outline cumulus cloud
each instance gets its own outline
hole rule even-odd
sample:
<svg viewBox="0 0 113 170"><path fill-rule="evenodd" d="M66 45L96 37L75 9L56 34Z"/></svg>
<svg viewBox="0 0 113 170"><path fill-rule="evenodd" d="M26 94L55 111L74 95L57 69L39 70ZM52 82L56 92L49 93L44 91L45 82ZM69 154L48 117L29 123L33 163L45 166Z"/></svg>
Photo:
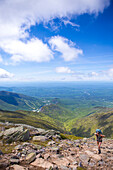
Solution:
<svg viewBox="0 0 113 170"><path fill-rule="evenodd" d="M51 51L47 45L48 44L45 44L40 40L36 38L35 39L31 39L31 40L26 42L26 43L19 40L14 40L10 42L10 40L8 41L4 41L0 42L1 47L5 50L4 51L12 55L11 60L12 58L13 62L19 62L23 60L24 61L28 61L43 62L48 61L53 58L53 55Z"/></svg>
<svg viewBox="0 0 113 170"><path fill-rule="evenodd" d="M72 70L67 67L57 67L56 70L57 73L66 73L71 74L69 73L74 73Z"/></svg>
<svg viewBox="0 0 113 170"><path fill-rule="evenodd" d="M71 61L75 59L81 54L83 54L83 51L82 50L75 47L74 48L75 44L71 41L70 41L67 39L63 37L59 36L55 36L53 37L49 40L49 44L50 44L52 49L61 53L62 54L61 57L64 58L65 61Z"/></svg>
<svg viewBox="0 0 113 170"><path fill-rule="evenodd" d="M104 8L108 6L110 4L110 0L58 0L54 1L50 0L43 0L39 1L35 0L18 0L1 0L0 3L0 37L11 36L21 37L25 37L26 35L25 30L30 28L30 26L40 22L49 21L49 20L57 17L60 18L64 17L68 17L71 15L79 15L84 13L88 13L90 14L94 13L98 14L99 12L103 12ZM5 12L3 11L7 11L7 13Z"/></svg>
<svg viewBox="0 0 113 170"><path fill-rule="evenodd" d="M1 68L0 69L0 78L11 78L15 75Z"/></svg>
<svg viewBox="0 0 113 170"><path fill-rule="evenodd" d="M27 61L35 61L39 62L44 61L49 61L51 57L52 58L53 58L51 53L48 47L39 40L38 39L34 39L30 40L26 43L21 42L20 39L24 39L29 38L29 30L31 26L38 24L41 22L43 23L48 22L53 19L58 18L62 19L63 18L71 18L71 16L76 15L80 15L86 13L93 14L91 13L97 14L103 11L105 7L109 6L110 2L110 0L58 0L54 1L50 0L23 0L1 0L0 3L0 47L8 53L13 55L11 60L20 61L22 60ZM68 54L64 53L63 49L59 48L58 44L54 44L57 45L57 50L60 50L63 55L61 56L66 60L64 61L68 61L72 60L82 53L82 51L78 49L76 49L72 47L62 39L61 42L62 42L62 46L66 49ZM15 44L13 48L12 45L13 43L14 45L14 41L18 46L19 44L19 48ZM32 45L36 46L37 49L34 49ZM47 59L45 56L45 52L47 52ZM33 49L32 54L29 48ZM28 55L27 51L27 49L30 53ZM68 55L71 51L72 53L73 54ZM42 50L38 47L42 47L43 50ZM72 23L68 21L68 24L69 22L72 26ZM33 56L32 58L31 60L31 56ZM10 43L9 45L7 44Z"/></svg>

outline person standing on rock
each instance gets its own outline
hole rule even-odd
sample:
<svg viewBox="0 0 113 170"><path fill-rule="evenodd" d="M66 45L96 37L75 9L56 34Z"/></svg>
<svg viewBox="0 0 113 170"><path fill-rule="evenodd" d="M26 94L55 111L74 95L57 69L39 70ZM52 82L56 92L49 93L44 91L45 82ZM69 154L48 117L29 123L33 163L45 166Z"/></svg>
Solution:
<svg viewBox="0 0 113 170"><path fill-rule="evenodd" d="M102 142L102 138L106 136L104 135L102 135L102 133L100 129L96 129L96 131L95 135L97 139L98 150L98 154L102 153L101 152L100 145L101 147Z"/></svg>

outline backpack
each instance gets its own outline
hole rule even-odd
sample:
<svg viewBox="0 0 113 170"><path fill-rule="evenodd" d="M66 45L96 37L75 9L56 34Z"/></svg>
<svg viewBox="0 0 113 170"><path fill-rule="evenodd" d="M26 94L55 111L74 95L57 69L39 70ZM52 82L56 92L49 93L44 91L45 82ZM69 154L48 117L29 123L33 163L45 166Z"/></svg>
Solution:
<svg viewBox="0 0 113 170"><path fill-rule="evenodd" d="M102 133L100 129L96 129L96 134L98 131L101 135Z"/></svg>

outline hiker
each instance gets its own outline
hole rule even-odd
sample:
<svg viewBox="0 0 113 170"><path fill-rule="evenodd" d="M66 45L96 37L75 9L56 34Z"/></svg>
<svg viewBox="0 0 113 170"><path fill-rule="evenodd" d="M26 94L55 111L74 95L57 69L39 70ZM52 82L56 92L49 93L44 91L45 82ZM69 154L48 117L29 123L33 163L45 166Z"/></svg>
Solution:
<svg viewBox="0 0 113 170"><path fill-rule="evenodd" d="M102 142L102 138L106 136L104 135L102 135L102 133L100 129L97 129L95 135L97 139L98 150L98 154L102 153L101 152L100 145L101 147Z"/></svg>

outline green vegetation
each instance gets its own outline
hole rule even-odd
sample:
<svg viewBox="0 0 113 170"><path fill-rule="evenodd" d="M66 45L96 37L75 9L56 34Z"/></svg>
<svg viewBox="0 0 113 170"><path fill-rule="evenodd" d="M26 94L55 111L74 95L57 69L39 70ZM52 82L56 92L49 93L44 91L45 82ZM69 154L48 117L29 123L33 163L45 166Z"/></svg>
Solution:
<svg viewBox="0 0 113 170"><path fill-rule="evenodd" d="M62 139L68 139L73 140L82 139L82 137L80 137L72 135L65 134L61 133L60 135Z"/></svg>
<svg viewBox="0 0 113 170"><path fill-rule="evenodd" d="M44 113L36 113L28 111L14 111L16 112L12 111L0 111L0 121L3 122L7 121L12 123L16 123L25 124L40 128L49 129L53 129L58 130L62 132L64 131L63 126L62 128L62 124L61 124L48 116L43 114Z"/></svg>
<svg viewBox="0 0 113 170"><path fill-rule="evenodd" d="M101 129L104 135L106 135L106 137L111 138L109 137L113 138L113 111L108 111L110 112L105 112L97 113L78 119L77 118L72 121L73 120L69 121L68 120L67 127L69 128L65 130L70 130L74 135L86 137L90 137L94 135L96 129L99 128ZM66 125L65 126L66 128Z"/></svg>
<svg viewBox="0 0 113 170"><path fill-rule="evenodd" d="M0 109L5 110L15 111L16 110L32 110L38 108L40 108L41 104L42 106L42 101L39 99L38 99L31 97L20 94L10 92L4 91L0 91Z"/></svg>
<svg viewBox="0 0 113 170"><path fill-rule="evenodd" d="M113 118L112 114L113 110L113 88L112 84L80 84L53 84L49 85L45 83L43 85L35 87L14 87L10 88L0 87L1 90L7 90L15 92L23 93L25 95L10 92L2 91L0 93L0 121L7 121L15 123L22 123L42 128L59 130L62 132L69 132L76 136L91 137L97 128L101 128L106 137L113 137L112 130L113 132ZM32 96L33 97L24 96L26 95ZM31 111L34 110L34 112Z"/></svg>

